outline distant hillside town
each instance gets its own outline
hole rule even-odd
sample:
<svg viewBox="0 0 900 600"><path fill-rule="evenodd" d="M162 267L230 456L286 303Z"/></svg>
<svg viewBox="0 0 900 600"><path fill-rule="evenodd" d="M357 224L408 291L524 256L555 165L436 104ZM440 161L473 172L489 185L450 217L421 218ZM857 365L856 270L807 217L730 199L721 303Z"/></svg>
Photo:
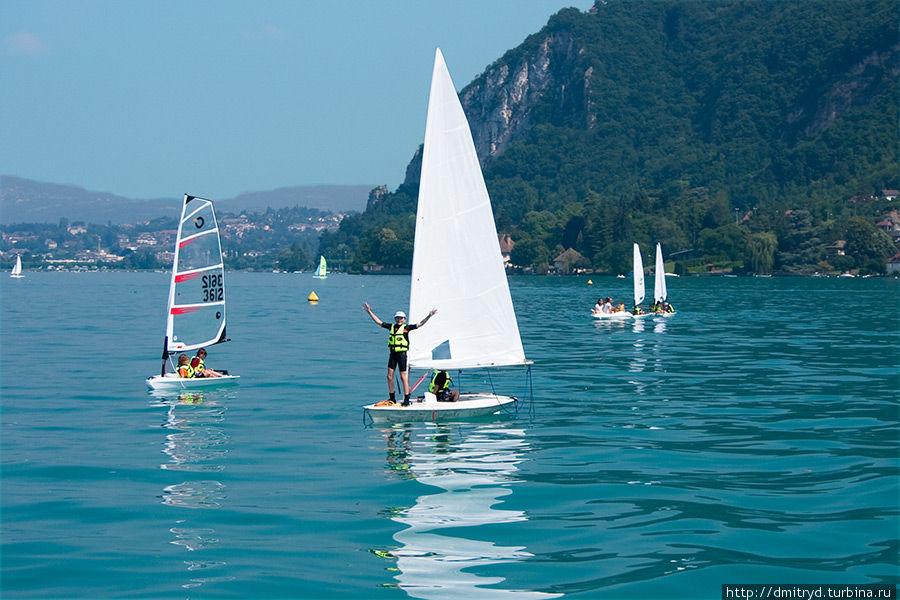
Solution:
<svg viewBox="0 0 900 600"><path fill-rule="evenodd" d="M16 256L21 256L25 270L146 269L170 269L174 256L174 242L177 231L177 220L173 218L159 218L131 224L94 224L62 218L55 224L26 223L1 226L0 260L4 266L14 264ZM280 270L297 271L311 268L322 232L336 230L345 214L300 207L295 207L259 212L224 213L218 216L223 251L229 270ZM340 261L333 261L332 268L341 269Z"/></svg>
<svg viewBox="0 0 900 600"><path fill-rule="evenodd" d="M750 211L735 216L734 236L704 237L696 248L672 250L668 269L677 274L718 274L746 272L753 261L765 261L763 272L776 262L786 264L800 260L814 267L806 273L785 271L790 274L839 273L854 271L860 274L900 274L900 192L886 189L878 198L853 198L850 203L868 205L871 218L853 217L845 227L825 239L812 228L807 211L787 211L781 217L787 242L780 247L773 240L766 256L754 256L749 249L755 248L740 231L759 216ZM61 218L57 224L26 223L0 226L0 263L8 270L20 256L26 270L171 269L177 225L175 218L160 218L132 224L100 225ZM333 243L347 214L297 207L261 212L223 213L219 217L223 251L229 270L301 271L313 269L323 234L333 242L327 253L331 270L374 273L407 273L409 268L373 263L357 266L350 245ZM558 249L542 273L565 274L605 272L592 269L576 251ZM508 270L530 273L536 271L523 265L522 250L510 234L501 232L498 239ZM404 249L411 256L412 247ZM719 256L710 263L709 256Z"/></svg>

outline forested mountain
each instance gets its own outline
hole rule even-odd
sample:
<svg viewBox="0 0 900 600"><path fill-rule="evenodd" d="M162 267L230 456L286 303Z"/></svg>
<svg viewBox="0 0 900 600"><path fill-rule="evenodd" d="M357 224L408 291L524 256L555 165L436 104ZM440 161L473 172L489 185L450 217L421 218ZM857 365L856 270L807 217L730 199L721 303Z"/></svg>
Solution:
<svg viewBox="0 0 900 600"><path fill-rule="evenodd" d="M685 268L710 263L735 270L800 272L856 268L878 270L896 249L892 237L874 226L898 206L890 198L898 187L898 73L898 2L845 0L761 1L599 0L589 13L567 8L552 17L544 28L507 53L460 92L492 198L498 231L513 236L512 263L544 273L555 261L562 271L578 266L608 272L629 271L631 242L639 242L648 254L657 240ZM337 232L322 236L324 253L349 260L357 270L369 265L410 266L421 147L408 167L406 181L397 190L373 189L365 213L345 219ZM826 250L841 239L854 251L830 254Z"/></svg>

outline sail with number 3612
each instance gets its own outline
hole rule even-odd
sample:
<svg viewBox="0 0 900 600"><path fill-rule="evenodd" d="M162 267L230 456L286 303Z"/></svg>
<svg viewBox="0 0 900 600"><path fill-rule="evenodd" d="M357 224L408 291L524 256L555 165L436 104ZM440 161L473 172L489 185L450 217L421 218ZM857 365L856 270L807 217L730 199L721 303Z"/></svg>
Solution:
<svg viewBox="0 0 900 600"><path fill-rule="evenodd" d="M212 202L201 198L185 195L175 243L173 266L168 299L161 374L147 379L148 386L154 389L169 389L196 388L235 382L239 376L226 374L221 377L181 377L176 373L166 373L166 365L172 354L185 353L230 340L226 336L226 308L223 261L218 227Z"/></svg>

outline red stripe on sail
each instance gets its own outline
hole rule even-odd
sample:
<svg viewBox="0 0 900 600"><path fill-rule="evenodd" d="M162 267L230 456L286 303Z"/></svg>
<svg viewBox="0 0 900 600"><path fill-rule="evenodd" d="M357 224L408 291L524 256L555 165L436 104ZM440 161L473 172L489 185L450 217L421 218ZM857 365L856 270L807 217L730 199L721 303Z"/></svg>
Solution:
<svg viewBox="0 0 900 600"><path fill-rule="evenodd" d="M173 307L170 312L174 315L186 314L195 312L205 307Z"/></svg>
<svg viewBox="0 0 900 600"><path fill-rule="evenodd" d="M179 283L193 279L200 276L201 272L195 272L193 273L188 273L176 275L175 280L176 283Z"/></svg>
<svg viewBox="0 0 900 600"><path fill-rule="evenodd" d="M197 239L196 237L191 237L193 238L183 239L179 244L179 249L183 247Z"/></svg>

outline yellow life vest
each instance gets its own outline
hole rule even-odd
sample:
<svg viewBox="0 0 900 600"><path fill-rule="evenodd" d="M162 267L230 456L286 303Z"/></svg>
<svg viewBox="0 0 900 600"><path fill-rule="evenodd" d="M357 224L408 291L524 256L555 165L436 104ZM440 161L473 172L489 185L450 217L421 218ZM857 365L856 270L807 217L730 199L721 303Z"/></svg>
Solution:
<svg viewBox="0 0 900 600"><path fill-rule="evenodd" d="M444 391L450 389L451 380L448 373L445 371L441 371L435 370L433 376L429 385L429 392L436 394L440 391ZM444 373L445 377L444 381L441 387L437 387L436 383L437 377L442 373Z"/></svg>
<svg viewBox="0 0 900 600"><path fill-rule="evenodd" d="M180 377L185 378L193 378L195 375L194 369L188 364L186 365L182 365L177 368L177 372Z"/></svg>
<svg viewBox="0 0 900 600"><path fill-rule="evenodd" d="M404 352L408 351L409 343L406 333L405 324L393 324L390 329L390 333L388 341L389 350L396 352Z"/></svg>

